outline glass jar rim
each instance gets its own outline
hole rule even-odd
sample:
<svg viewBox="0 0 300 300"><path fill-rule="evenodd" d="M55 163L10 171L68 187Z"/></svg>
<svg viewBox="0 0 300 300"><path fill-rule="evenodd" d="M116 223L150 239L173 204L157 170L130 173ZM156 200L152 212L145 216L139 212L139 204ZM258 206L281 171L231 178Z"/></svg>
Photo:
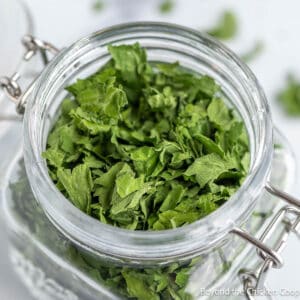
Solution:
<svg viewBox="0 0 300 300"><path fill-rule="evenodd" d="M138 22L118 25L93 33L61 51L44 70L36 82L28 101L24 119L24 154L26 169L33 192L51 221L66 236L73 241L90 250L107 255L112 258L151 261L163 261L167 259L191 256L215 245L226 237L234 227L243 223L250 215L256 202L255 197L250 201L241 201L242 197L246 198L250 194L249 189L255 187L255 192L258 196L263 189L270 170L273 150L272 133L273 127L268 103L263 91L251 70L230 50L218 41L198 31L174 24L153 22ZM158 33L162 32L183 37L190 40L191 44L197 46L197 43L206 44L213 48L233 65L237 80L247 80L247 85L260 108L257 112L257 117L261 130L260 141L254 162L248 175L240 188L230 199L214 212L204 218L193 223L179 228L160 231L133 231L104 224L82 212L71 204L58 190L50 178L45 161L42 157L42 147L38 132L42 121L41 117L45 117L41 112L38 104L42 101L44 88L49 88L47 80L51 73L58 71L58 67L69 58L77 54L94 40L109 37L118 40L122 33L146 32L147 30Z"/></svg>

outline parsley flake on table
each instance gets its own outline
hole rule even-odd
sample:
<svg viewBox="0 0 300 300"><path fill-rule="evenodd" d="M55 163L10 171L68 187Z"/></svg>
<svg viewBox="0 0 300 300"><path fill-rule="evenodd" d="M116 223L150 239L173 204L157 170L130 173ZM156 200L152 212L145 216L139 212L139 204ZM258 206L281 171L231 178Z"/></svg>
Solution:
<svg viewBox="0 0 300 300"><path fill-rule="evenodd" d="M101 0L94 0L94 3L92 5L92 9L96 12L101 12L103 9L105 5L103 1Z"/></svg>
<svg viewBox="0 0 300 300"><path fill-rule="evenodd" d="M159 9L160 13L164 14L168 14L168 13L172 12L175 6L175 0L162 0L162 1L159 6Z"/></svg>
<svg viewBox="0 0 300 300"><path fill-rule="evenodd" d="M293 75L289 75L287 79L286 87L279 93L278 98L279 101L288 115L293 116L300 116L300 83Z"/></svg>
<svg viewBox="0 0 300 300"><path fill-rule="evenodd" d="M237 33L238 29L238 24L236 15L233 12L229 11L225 11L221 16L216 26L207 32L209 34L216 38L223 40L228 40L234 38Z"/></svg>
<svg viewBox="0 0 300 300"><path fill-rule="evenodd" d="M247 52L242 55L241 54L241 59L246 63L248 63L252 61L262 54L263 51L265 46L264 47L264 43L261 41L257 41L252 47L252 48L247 51Z"/></svg>
<svg viewBox="0 0 300 300"><path fill-rule="evenodd" d="M109 46L111 60L97 72L85 79L80 79L67 88L69 95L62 103L61 113L48 138L47 149L43 155L49 165L49 172L58 189L79 209L104 223L133 230L159 230L175 228L197 221L220 207L240 186L248 171L249 159L248 139L244 125L233 110L227 106L219 85L210 77L186 71L177 63L170 64L164 63L151 64L147 59L146 51L137 44L132 45ZM136 280L128 273L125 278L128 283Z"/></svg>

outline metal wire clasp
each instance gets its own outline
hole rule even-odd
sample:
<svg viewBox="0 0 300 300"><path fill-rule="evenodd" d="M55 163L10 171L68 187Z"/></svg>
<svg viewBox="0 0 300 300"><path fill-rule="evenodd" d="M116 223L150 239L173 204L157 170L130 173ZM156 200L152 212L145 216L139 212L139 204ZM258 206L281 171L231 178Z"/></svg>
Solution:
<svg viewBox="0 0 300 300"><path fill-rule="evenodd" d="M49 43L36 38L30 35L23 36L22 43L26 50L23 58L23 62L27 62L31 60L37 53L40 53L42 60L45 65L49 62L49 58L48 54L56 55L60 51L56 47ZM10 77L6 76L0 77L0 88L2 88L8 97L16 104L18 113L23 114L25 108L25 104L22 100L23 93L19 83L19 81L22 77L21 72L21 68L20 68Z"/></svg>
<svg viewBox="0 0 300 300"><path fill-rule="evenodd" d="M278 211L264 231L259 239L254 237L242 229L238 228L234 228L232 232L251 244L256 247L257 253L262 260L261 264L254 270L241 270L239 275L242 282L246 298L249 300L254 300L256 295L263 290L267 292L266 283L266 278L270 269L275 268L282 268L284 264L280 254L287 242L289 235L293 232L299 236L300 224L300 200L288 194L277 189L268 182L265 189L271 194L287 202L289 205L285 206ZM267 246L267 242L276 236L276 238L273 247ZM279 226L283 226L283 230L278 234ZM271 300L272 296L268 296Z"/></svg>

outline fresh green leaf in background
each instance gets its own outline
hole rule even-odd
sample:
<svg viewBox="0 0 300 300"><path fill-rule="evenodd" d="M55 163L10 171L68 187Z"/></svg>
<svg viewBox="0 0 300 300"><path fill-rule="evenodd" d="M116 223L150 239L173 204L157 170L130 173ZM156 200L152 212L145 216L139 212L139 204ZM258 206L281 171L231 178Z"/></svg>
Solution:
<svg viewBox="0 0 300 300"><path fill-rule="evenodd" d="M300 82L293 75L289 75L287 79L286 85L284 89L279 93L278 98L279 101L284 109L288 115L293 116L300 116Z"/></svg>
<svg viewBox="0 0 300 300"><path fill-rule="evenodd" d="M238 29L238 24L236 15L231 11L225 11L221 16L216 26L208 31L208 33L216 38L223 40L228 40L233 38L236 36Z"/></svg>

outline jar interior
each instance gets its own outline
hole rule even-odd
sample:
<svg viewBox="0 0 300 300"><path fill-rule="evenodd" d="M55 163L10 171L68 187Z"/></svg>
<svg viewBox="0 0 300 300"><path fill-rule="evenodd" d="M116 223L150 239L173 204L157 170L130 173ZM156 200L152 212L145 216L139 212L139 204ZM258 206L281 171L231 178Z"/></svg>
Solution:
<svg viewBox="0 0 300 300"><path fill-rule="evenodd" d="M178 46L178 40L172 41L163 39L151 38L140 36L134 37L111 43L110 41L105 44L90 50L74 60L71 65L66 68L63 74L58 74L59 80L55 81L48 95L42 111L42 117L46 120L43 124L42 133L42 150L46 149L47 138L51 129L59 115L59 109L62 101L68 97L68 92L64 89L75 82L79 79L83 79L93 74L103 67L110 59L110 55L107 48L110 44L116 45L140 43L142 47L146 49L149 62L155 65L157 63L170 63L179 62L182 67L189 72L212 77L222 88L221 92L226 104L234 110L245 124L250 142L250 150L251 158L250 173L256 160L256 155L258 151L258 142L261 138L259 124L257 121L265 111L254 102L250 102L252 98L251 92L241 87L241 78L237 79L234 70L230 69L227 65L221 66L216 56L212 56L211 53L199 53L198 48L191 52L189 46L182 43ZM222 60L221 54L219 59ZM51 98L51 101L47 100Z"/></svg>

